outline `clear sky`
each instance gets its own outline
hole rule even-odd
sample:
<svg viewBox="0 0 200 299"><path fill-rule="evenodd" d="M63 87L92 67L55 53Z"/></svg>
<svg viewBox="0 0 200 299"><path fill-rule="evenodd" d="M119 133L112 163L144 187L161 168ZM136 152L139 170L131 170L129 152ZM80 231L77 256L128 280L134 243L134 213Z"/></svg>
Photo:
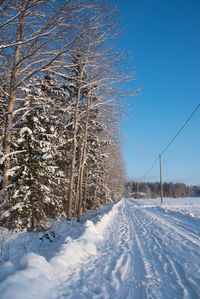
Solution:
<svg viewBox="0 0 200 299"><path fill-rule="evenodd" d="M200 102L200 0L111 0L118 8L122 26L124 33L119 42L121 48L126 50L129 55L133 55L134 59L126 62L136 67L136 79L132 87L142 86L143 90L140 96L132 99L127 99L128 103L125 120L122 128L123 138L122 150L126 166L128 179L141 180L157 156L174 136L190 114ZM189 124L170 147L163 157L163 175L165 181L179 181L189 184L200 184L200 108ZM153 181L159 180L159 168L157 164L145 179Z"/></svg>

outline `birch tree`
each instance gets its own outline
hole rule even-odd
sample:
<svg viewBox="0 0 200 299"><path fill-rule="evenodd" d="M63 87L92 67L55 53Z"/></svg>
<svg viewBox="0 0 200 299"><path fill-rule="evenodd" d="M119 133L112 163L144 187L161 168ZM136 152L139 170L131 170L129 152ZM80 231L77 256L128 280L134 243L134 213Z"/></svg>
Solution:
<svg viewBox="0 0 200 299"><path fill-rule="evenodd" d="M73 23L78 17L78 12L83 9L83 5L77 2L65 1L57 2L53 2L49 0L22 0L12 1L4 1L1 8L0 17L1 22L0 29L0 65L4 72L5 77L7 81L6 86L8 91L2 90L6 97L7 107L4 122L3 151L4 158L2 167L3 177L1 188L6 190L9 185L9 177L10 159L12 139L13 115L13 111L17 108L21 91L21 87L25 85L31 77L42 72L61 67L63 56L65 56L76 38L76 29Z"/></svg>
<svg viewBox="0 0 200 299"><path fill-rule="evenodd" d="M2 149L1 156L2 192L6 191L7 209L6 225L23 229L31 230L44 228L48 218L67 214L67 219L71 220L72 214L80 220L81 216L85 211L99 206L111 200L119 199L123 191L124 177L123 163L121 158L118 132L121 115L121 100L124 95L122 84L130 77L121 72L122 56L111 48L112 41L118 34L116 12L103 1L71 1L53 2L49 0L19 0L10 2L10 6L4 4L1 14L0 38L2 42L0 48L0 67L3 73L0 94L0 112L3 120L0 124L2 139L1 145Z"/></svg>
<svg viewBox="0 0 200 299"><path fill-rule="evenodd" d="M122 94L119 88L118 84L123 82L130 77L127 75L121 74L119 66L121 62L121 54L114 56L110 47L111 40L117 35L117 17L114 11L108 6L102 5L99 9L92 13L83 20L82 32L75 51L74 58L75 72L74 70L73 82L77 89L77 105L75 111L73 145L73 155L71 167L71 173L69 189L68 204L68 219L71 219L72 210L79 220L81 215L87 204L87 180L95 176L99 176L99 173L92 173L89 166L89 156L94 158L94 163L100 165L101 173L105 173L102 167L104 158L104 154L100 153L98 147L105 147L103 133L99 134L99 130L102 132L106 122L102 122L104 111L110 106L118 106L118 100ZM105 185L103 179L100 184L105 186L105 193L100 195L103 198L108 190L106 190L109 184ZM107 131L112 131L112 123L109 123L110 127L106 126ZM99 155L95 155L94 151L99 152ZM85 25L88 30L83 30ZM90 138L94 142L88 142ZM111 116L109 120L114 120ZM121 159L120 154L117 159Z"/></svg>

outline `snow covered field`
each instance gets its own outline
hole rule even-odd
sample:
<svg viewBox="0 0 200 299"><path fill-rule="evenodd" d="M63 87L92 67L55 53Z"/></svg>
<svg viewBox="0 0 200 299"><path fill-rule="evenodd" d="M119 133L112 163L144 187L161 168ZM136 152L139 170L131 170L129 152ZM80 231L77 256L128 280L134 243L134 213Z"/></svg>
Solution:
<svg viewBox="0 0 200 299"><path fill-rule="evenodd" d="M75 299L106 298L132 299L149 298L200 298L200 198L164 199L164 203L160 205L159 199L151 200L140 200L124 199L113 206L104 207L99 213L91 213L85 224L72 222L71 226L64 221L54 224L48 234L11 234L4 230L1 235L0 294L0 299L48 299L71 298Z"/></svg>

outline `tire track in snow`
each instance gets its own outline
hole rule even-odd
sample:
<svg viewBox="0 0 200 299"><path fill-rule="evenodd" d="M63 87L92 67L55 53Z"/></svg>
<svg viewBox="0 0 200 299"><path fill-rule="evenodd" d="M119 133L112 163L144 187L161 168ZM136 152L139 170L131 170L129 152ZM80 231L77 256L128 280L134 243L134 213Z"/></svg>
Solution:
<svg viewBox="0 0 200 299"><path fill-rule="evenodd" d="M190 232L188 235L186 230L179 229L178 224L174 221L174 225L167 223L167 230L166 227L166 220L159 217L155 218L160 222L165 229L165 235L167 232L168 239L167 243L172 245L167 247L165 241L160 237L160 244L162 245L162 249L166 251L168 260L177 275L178 280L179 284L185 288L183 298L200 298L200 296L197 291L200 284L200 273L199 252L199 248L196 235L191 238ZM155 217L152 214L151 217ZM160 232L160 236L163 234ZM159 235L159 232L156 233Z"/></svg>
<svg viewBox="0 0 200 299"><path fill-rule="evenodd" d="M199 247L200 245L200 239L199 235L192 233L186 229L185 230L185 226L187 229L187 225L184 226L183 223L178 222L180 221L174 220L173 218L162 216L164 215L158 215L158 213L154 212L150 212L149 210L145 209L144 208L144 213L157 220L161 222L163 226L166 226L180 235L186 239L190 241ZM200 229L199 232L200 234Z"/></svg>
<svg viewBox="0 0 200 299"><path fill-rule="evenodd" d="M59 298L65 299L66 298L85 298L89 299L96 298L101 299L111 298L130 299L134 298L132 292L132 288L130 287L133 283L132 278L132 257L131 252L133 247L130 232L131 231L124 211L124 207L121 207L117 216L112 222L109 227L104 241L100 241L97 247L98 251L98 256L87 259L87 263L83 262L78 269L74 269L73 274L64 281L60 287L61 291Z"/></svg>
<svg viewBox="0 0 200 299"><path fill-rule="evenodd" d="M113 233L113 229L111 229L108 239L111 240L110 245L113 251L114 247L115 249L115 255L110 257L110 261L107 265L105 269L104 268L106 275L107 279L110 281L113 288L116 292L118 292L121 284L125 279L129 269L130 259L130 254L128 254L130 250L130 246L129 242L130 236L129 232L130 232L128 223L125 217L124 212L124 208L122 208L119 220L117 219L116 221L114 235ZM111 253L108 249L108 254L105 256L107 256Z"/></svg>
<svg viewBox="0 0 200 299"><path fill-rule="evenodd" d="M141 222L140 216L137 212L137 209L133 208L130 205L126 208L132 223L132 230L133 230L136 243L134 247L135 252L134 253L135 266L136 278L140 283L136 285L140 288L135 294L135 298L162 298L162 295L159 289L160 279L160 273L158 265L158 259L153 255L151 250L152 244L152 239L149 245L150 236L149 238L149 233L146 228L152 224L148 222L144 224L144 218ZM141 260L140 264L138 265L138 260Z"/></svg>
<svg viewBox="0 0 200 299"><path fill-rule="evenodd" d="M178 299L196 299L200 298L198 291L200 282L198 277L200 273L200 267L198 263L198 252L199 246L195 243L197 239L194 230L191 236L184 224L180 228L175 220L170 221L170 214L169 219L155 208L155 213L145 207L145 208L130 200L124 200L123 206L119 208L119 212L110 224L105 235L105 239L98 242L97 247L98 255L91 257L84 261L68 275L60 286L60 292L59 297L51 297L58 299L109 299L144 299L149 298L162 299L169 299L173 298Z"/></svg>
<svg viewBox="0 0 200 299"><path fill-rule="evenodd" d="M134 298L147 298L147 281L152 275L152 271L148 262L148 257L141 241L141 236L143 233L143 231L141 235L141 231L138 231L137 227L138 219L136 214L130 208L130 206L127 206L126 210L128 218L129 218L129 222L131 225L132 237L134 241L133 252L132 250L133 262L133 269L134 291Z"/></svg>
<svg viewBox="0 0 200 299"><path fill-rule="evenodd" d="M147 256L150 260L154 269L157 269L160 274L160 289L165 296L163 298L200 298L198 292L200 267L198 261L199 254L198 253L199 248L196 243L196 238L191 240L191 235L187 236L187 232L179 229L176 222L172 225L166 225L166 220L154 213L147 211L147 209L138 206L129 201L129 210L132 210L134 222L138 232L144 237L142 237L143 247L149 248L146 252ZM153 298L157 298L151 292L151 296L153 295ZM149 288L147 281L147 287ZM162 296L157 297L162 298ZM150 253L151 257L149 257Z"/></svg>

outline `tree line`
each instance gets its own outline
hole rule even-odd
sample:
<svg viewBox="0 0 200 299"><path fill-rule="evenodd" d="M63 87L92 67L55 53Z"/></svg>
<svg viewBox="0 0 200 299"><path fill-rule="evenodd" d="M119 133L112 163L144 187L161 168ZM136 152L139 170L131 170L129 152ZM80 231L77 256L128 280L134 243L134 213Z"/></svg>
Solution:
<svg viewBox="0 0 200 299"><path fill-rule="evenodd" d="M120 198L124 190L124 168L120 150L119 133L119 124L123 108L123 82L130 79L131 73L125 76L123 72L123 56L114 50L113 41L118 35L118 18L115 9L105 2L101 1L4 0L0 0L0 162L0 224L9 228L21 230L45 229L47 218L65 215L69 221L75 215L79 221L81 214L88 210L99 206L111 200Z"/></svg>
<svg viewBox="0 0 200 299"><path fill-rule="evenodd" d="M183 183L176 183L168 182L170 183L164 182L163 185L163 196L166 197L172 197L176 198L181 197L200 197L200 186L189 186ZM126 193L130 196L132 195L130 194L141 192L145 194L147 198L155 198L160 196L160 183L158 182L138 182L132 181L134 182L130 182L126 183Z"/></svg>

